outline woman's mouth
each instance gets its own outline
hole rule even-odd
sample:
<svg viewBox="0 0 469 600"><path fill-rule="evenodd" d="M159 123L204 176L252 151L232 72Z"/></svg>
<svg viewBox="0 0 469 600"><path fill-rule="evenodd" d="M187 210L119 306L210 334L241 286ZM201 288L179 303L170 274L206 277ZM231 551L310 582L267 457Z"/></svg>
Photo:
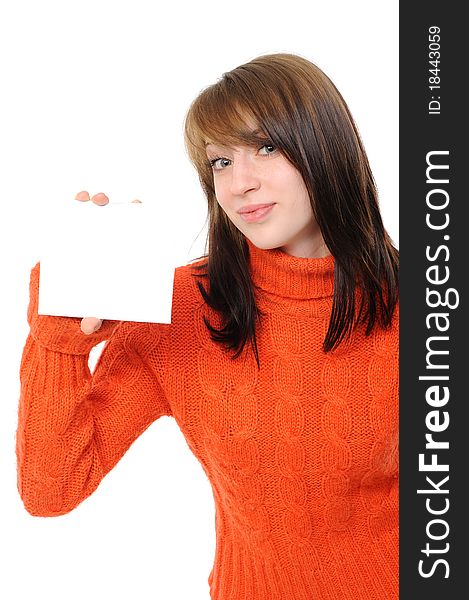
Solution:
<svg viewBox="0 0 469 600"><path fill-rule="evenodd" d="M253 222L261 220L269 214L275 205L275 203L270 203L272 204L253 205L253 210L248 206L241 209L244 212L239 212L241 218L246 222ZM258 208L255 207L258 206Z"/></svg>

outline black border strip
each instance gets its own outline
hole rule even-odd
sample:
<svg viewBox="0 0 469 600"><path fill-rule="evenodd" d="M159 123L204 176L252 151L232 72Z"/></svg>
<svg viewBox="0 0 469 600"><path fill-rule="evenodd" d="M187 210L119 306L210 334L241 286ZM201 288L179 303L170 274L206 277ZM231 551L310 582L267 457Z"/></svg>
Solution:
<svg viewBox="0 0 469 600"><path fill-rule="evenodd" d="M469 353L466 349L466 337L469 332L467 306L467 280L469 276L469 231L465 217L468 195L464 187L468 136L466 100L463 91L467 77L467 26L462 14L464 3L428 1L424 3L400 3L400 285L400 599L405 600L420 597L430 600L467 597L466 585L469 574L466 557L468 553L466 480L469 476L469 423L467 407L469 400L462 374L469 369Z"/></svg>

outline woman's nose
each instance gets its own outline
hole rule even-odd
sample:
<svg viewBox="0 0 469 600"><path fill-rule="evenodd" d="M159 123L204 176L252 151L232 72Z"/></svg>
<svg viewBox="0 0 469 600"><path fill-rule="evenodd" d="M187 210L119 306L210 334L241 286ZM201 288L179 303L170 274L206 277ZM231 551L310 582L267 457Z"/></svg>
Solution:
<svg viewBox="0 0 469 600"><path fill-rule="evenodd" d="M231 193L234 195L242 195L251 190L259 187L260 182L259 175L250 157L236 157L231 172Z"/></svg>

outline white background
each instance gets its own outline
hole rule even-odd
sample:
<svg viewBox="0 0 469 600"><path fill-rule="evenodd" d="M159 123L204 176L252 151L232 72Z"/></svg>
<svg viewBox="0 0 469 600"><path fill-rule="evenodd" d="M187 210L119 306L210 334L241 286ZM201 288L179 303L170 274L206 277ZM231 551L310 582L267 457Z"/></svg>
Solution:
<svg viewBox="0 0 469 600"><path fill-rule="evenodd" d="M53 198L71 202L78 191L105 192L114 201L170 202L178 207L178 218L168 224L168 240L174 228L185 228L188 259L203 254L206 210L198 179L184 152L182 128L185 113L194 97L223 73L259 55L274 52L295 52L316 63L335 83L348 104L362 136L379 190L383 222L398 246L398 2L287 0L263 2L180 1L171 4L139 0L9 1L0 7L0 183L1 369L2 397L0 404L0 597L10 600L121 599L208 600L208 578L215 550L213 501L210 485L173 419L164 417L152 425L133 445L92 496L68 515L54 518L31 517L24 509L16 487L15 439L21 353L29 330L26 318L30 269L35 265L41 232L41 207ZM91 222L82 244L91 244L100 236ZM89 366L95 365L99 347L93 350Z"/></svg>

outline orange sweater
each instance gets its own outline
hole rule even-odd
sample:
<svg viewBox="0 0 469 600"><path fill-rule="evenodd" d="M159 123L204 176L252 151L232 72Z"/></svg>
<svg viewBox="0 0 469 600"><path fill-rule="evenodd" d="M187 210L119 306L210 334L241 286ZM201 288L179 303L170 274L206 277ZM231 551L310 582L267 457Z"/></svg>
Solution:
<svg viewBox="0 0 469 600"><path fill-rule="evenodd" d="M211 341L203 321L203 314L218 326L220 319L202 302L190 264L176 268L171 324L105 321L99 331L87 337L80 330L80 319L37 315L39 263L31 270L29 317L30 329L20 367L21 389L17 438L18 488L25 507L32 515L53 516L69 512L90 495L135 440L149 425L162 415L173 416L210 481L215 499L217 544L213 568L208 578L212 600L398 600L398 311L391 330L376 329L367 338L361 328L334 352L325 354L321 347L327 328L332 302L334 257L314 259L296 258L277 250L260 250L250 243L252 276L257 288L259 306L266 314L258 329L259 372L250 346L233 362L228 351ZM87 365L92 346L108 339L92 376Z"/></svg>

